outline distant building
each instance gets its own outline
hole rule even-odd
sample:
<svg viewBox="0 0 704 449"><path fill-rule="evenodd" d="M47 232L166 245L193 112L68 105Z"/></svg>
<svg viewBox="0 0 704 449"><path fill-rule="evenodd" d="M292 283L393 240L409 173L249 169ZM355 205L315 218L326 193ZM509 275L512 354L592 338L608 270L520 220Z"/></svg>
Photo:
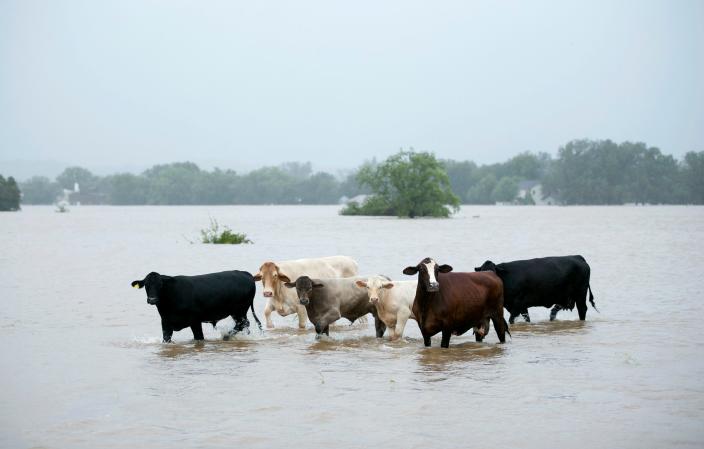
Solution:
<svg viewBox="0 0 704 449"><path fill-rule="evenodd" d="M544 196L542 186L538 180L527 180L519 182L519 190L515 202L519 204L530 204L529 197L532 198L534 205L555 205L559 204L555 199L550 196Z"/></svg>

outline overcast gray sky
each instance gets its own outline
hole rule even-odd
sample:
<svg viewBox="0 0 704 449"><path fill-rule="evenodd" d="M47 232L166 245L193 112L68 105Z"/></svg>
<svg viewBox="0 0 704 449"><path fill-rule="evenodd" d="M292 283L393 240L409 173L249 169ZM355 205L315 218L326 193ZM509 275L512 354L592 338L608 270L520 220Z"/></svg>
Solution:
<svg viewBox="0 0 704 449"><path fill-rule="evenodd" d="M573 138L644 141L676 156L704 149L704 1L484 1L480 2L342 1L62 1L0 0L0 173L24 178L33 172L53 175L68 164L78 164L102 174L119 170L138 171L156 163L189 160L202 165L245 170L286 161L312 161L315 169L349 169L372 157L382 158L404 147L432 151L441 158L471 159L481 163L502 161L523 150L552 152Z"/></svg>

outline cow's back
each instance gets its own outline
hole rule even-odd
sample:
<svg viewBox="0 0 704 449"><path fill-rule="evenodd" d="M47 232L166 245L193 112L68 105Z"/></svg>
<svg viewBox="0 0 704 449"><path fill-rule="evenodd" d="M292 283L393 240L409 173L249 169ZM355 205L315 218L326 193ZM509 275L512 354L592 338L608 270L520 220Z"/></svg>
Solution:
<svg viewBox="0 0 704 449"><path fill-rule="evenodd" d="M337 309L342 317L353 320L368 313L373 309L373 305L369 301L366 289L359 288L356 284L356 281L366 281L365 277L349 277L345 278L316 278L313 282L320 283L324 286L316 291L316 300L323 301L326 307Z"/></svg>
<svg viewBox="0 0 704 449"><path fill-rule="evenodd" d="M234 270L193 276L174 276L172 281L165 288L165 301L157 306L161 315L174 325L175 331L187 326L194 322L204 322L217 321L234 313L246 312L255 295L256 288L252 275L245 271Z"/></svg>
<svg viewBox="0 0 704 449"><path fill-rule="evenodd" d="M506 305L509 309L518 301L517 306L524 306L543 305L547 307L567 299L565 295L572 285L580 285L589 279L589 267L584 258L578 255L571 256L557 256L508 262L497 265L499 275L504 283L504 292Z"/></svg>
<svg viewBox="0 0 704 449"><path fill-rule="evenodd" d="M293 281L299 277L304 275L312 278L324 278L347 277L356 274L356 262L350 258L343 256L330 256L332 257L300 259L276 262L279 267L280 272L285 274ZM349 275L346 274L355 271Z"/></svg>

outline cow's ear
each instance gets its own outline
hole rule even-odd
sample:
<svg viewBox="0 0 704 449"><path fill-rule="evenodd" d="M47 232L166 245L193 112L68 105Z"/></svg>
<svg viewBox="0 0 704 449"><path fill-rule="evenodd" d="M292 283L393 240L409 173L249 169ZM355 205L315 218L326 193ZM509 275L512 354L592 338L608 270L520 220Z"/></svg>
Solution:
<svg viewBox="0 0 704 449"><path fill-rule="evenodd" d="M293 288L297 285L293 282L285 282L284 285L285 287L289 288Z"/></svg>
<svg viewBox="0 0 704 449"><path fill-rule="evenodd" d="M384 283L383 288L387 289L390 289L394 287L394 284L390 282L385 284Z"/></svg>
<svg viewBox="0 0 704 449"><path fill-rule="evenodd" d="M367 287L367 283L363 281L359 280L358 279L355 283L358 287L362 288L366 288Z"/></svg>
<svg viewBox="0 0 704 449"><path fill-rule="evenodd" d="M291 280L288 276L284 274L279 272L278 277L279 280L283 282L291 282Z"/></svg>
<svg viewBox="0 0 704 449"><path fill-rule="evenodd" d="M419 270L417 266L408 266L410 267L406 267L403 271L403 274L409 275L413 275L417 274Z"/></svg>
<svg viewBox="0 0 704 449"><path fill-rule="evenodd" d="M133 288L140 289L144 287L144 282L140 280L136 280L131 283L131 284Z"/></svg>
<svg viewBox="0 0 704 449"><path fill-rule="evenodd" d="M445 264L438 266L439 273L447 273L452 271L453 269L453 267L449 265Z"/></svg>
<svg viewBox="0 0 704 449"><path fill-rule="evenodd" d="M255 282L256 281L261 281L262 277L262 275L261 271L258 271L253 277Z"/></svg>
<svg viewBox="0 0 704 449"><path fill-rule="evenodd" d="M321 283L318 283L314 282L313 284L313 288L321 288L325 286Z"/></svg>

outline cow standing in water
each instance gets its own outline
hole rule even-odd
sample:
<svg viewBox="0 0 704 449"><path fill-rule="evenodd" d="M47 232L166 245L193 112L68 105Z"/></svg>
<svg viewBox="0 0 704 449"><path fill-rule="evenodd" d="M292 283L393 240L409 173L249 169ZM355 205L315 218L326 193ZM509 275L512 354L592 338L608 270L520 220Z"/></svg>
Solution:
<svg viewBox="0 0 704 449"><path fill-rule="evenodd" d="M496 273L502 280L504 284L504 306L510 313L509 323L513 323L516 317L521 314L527 323L531 321L527 308L540 306L548 308L553 306L550 316L551 321L555 319L559 310L564 309L572 310L576 304L580 320L585 320L587 311L586 297L588 291L590 304L596 309L594 298L590 286L590 267L584 258L580 254L570 256L550 257L522 260L497 264L487 260L481 267L474 268L478 271L490 271Z"/></svg>
<svg viewBox="0 0 704 449"><path fill-rule="evenodd" d="M275 328L271 318L272 311L276 311L280 316L287 316L294 313L298 313L298 320L299 328L305 328L307 319L307 310L299 301L295 291L285 288L284 284L305 275L313 277L330 278L350 277L356 275L358 269L357 264L352 258L344 256L327 257L276 262L269 261L262 264L258 272L254 277L254 281L261 281L263 286L263 296L268 299L264 311L267 328Z"/></svg>
<svg viewBox="0 0 704 449"><path fill-rule="evenodd" d="M441 347L448 348L451 335L460 335L475 327L475 339L480 342L489 330L489 320L491 320L500 342L504 343L508 326L503 317L503 286L500 278L494 273L489 272L473 273L453 273L450 265L438 265L432 258L425 258L418 265L406 267L402 272L407 275L419 274L415 298L413 305L413 313L419 325L426 347L431 346L431 337L442 331Z"/></svg>
<svg viewBox="0 0 704 449"><path fill-rule="evenodd" d="M378 318L382 320L389 330L391 340L396 340L402 337L408 318L415 319L412 310L413 304L415 297L417 285L417 281L391 281L391 279L385 276L378 275L372 276L365 280L357 280L356 285L361 288L366 289L370 302L376 307Z"/></svg>
<svg viewBox="0 0 704 449"><path fill-rule="evenodd" d="M131 285L135 288L145 288L148 304L156 306L161 318L161 323L164 342L170 342L173 332L190 326L195 340L203 340L202 322L211 323L214 327L219 320L231 315L236 324L231 334L233 335L249 327L249 322L246 315L249 308L261 331L261 324L253 309L253 301L256 289L252 275L245 271L234 270L195 276L167 276L154 272L149 273L144 279L132 281Z"/></svg>
<svg viewBox="0 0 704 449"><path fill-rule="evenodd" d="M381 339L386 329L384 322L379 319L375 306L369 300L366 292L356 285L356 281L361 281L365 278L336 278L312 279L307 276L301 276L294 282L289 282L284 285L296 294L300 303L307 309L308 317L315 327L317 335L325 334L329 336L329 325L341 318L346 318L352 323L370 313L375 317L376 336Z"/></svg>

